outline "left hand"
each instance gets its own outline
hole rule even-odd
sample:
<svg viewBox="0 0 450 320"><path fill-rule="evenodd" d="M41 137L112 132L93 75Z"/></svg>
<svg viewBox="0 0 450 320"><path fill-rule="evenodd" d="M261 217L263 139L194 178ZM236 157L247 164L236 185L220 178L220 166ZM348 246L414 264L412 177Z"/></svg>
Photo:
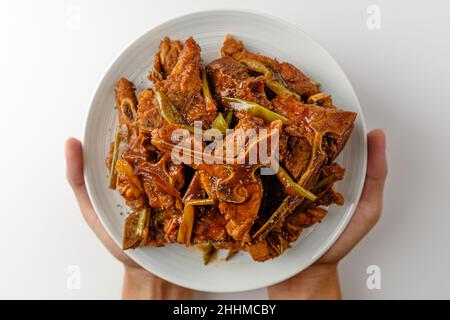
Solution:
<svg viewBox="0 0 450 320"><path fill-rule="evenodd" d="M83 171L83 166L82 147L80 141L72 138L67 140L65 149L67 173L67 179L72 188L83 216L88 225L111 254L125 266L125 273L123 289L123 298L128 299L188 299L192 298L193 291L170 283L157 277L141 267L125 254L123 250L117 246L113 239L109 235L100 221L93 207L86 188Z"/></svg>

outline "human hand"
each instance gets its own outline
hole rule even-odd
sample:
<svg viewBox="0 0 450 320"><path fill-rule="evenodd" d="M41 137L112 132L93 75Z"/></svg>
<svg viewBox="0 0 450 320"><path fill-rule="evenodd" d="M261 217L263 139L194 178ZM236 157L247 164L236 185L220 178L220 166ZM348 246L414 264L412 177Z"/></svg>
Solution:
<svg viewBox="0 0 450 320"><path fill-rule="evenodd" d="M353 248L372 228L376 224L380 217L382 209L384 184L387 175L386 140L384 132L380 129L372 130L368 135L368 158L366 178L362 194L354 215L344 231L334 244L318 261L308 268L297 275L279 284L273 286L268 289L269 297L273 299L336 299L341 297L340 289L337 271L337 263L348 254Z"/></svg>
<svg viewBox="0 0 450 320"><path fill-rule="evenodd" d="M118 247L114 241L109 235L99 220L90 200L84 181L82 147L80 141L72 138L67 140L65 150L66 159L67 177L68 181L72 188L83 216L89 226L112 255L124 265L125 271L122 297L125 299L188 299L192 298L193 291L170 283L157 277L144 269L136 263L124 253L122 249Z"/></svg>

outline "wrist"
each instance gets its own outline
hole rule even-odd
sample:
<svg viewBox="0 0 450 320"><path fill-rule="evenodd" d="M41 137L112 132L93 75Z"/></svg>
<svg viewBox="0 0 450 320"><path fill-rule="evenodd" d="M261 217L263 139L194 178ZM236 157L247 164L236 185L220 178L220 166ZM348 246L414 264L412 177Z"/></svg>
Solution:
<svg viewBox="0 0 450 320"><path fill-rule="evenodd" d="M340 299L341 295L337 268L337 264L314 264L295 276L281 283L268 288L269 298L274 299Z"/></svg>
<svg viewBox="0 0 450 320"><path fill-rule="evenodd" d="M180 287L164 280L139 267L133 267L125 266L122 299L143 300L159 300L182 299L192 299L192 290Z"/></svg>

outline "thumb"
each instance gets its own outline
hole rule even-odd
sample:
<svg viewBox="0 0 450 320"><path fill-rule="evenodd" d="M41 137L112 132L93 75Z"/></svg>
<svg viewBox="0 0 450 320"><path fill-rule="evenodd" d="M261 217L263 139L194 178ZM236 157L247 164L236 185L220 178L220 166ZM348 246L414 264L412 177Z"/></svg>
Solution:
<svg viewBox="0 0 450 320"><path fill-rule="evenodd" d="M383 203L384 184L388 173L388 168L386 154L386 138L382 129L375 129L368 134L368 158L366 178L362 194L358 206L357 210L363 214L370 229L378 220L380 216Z"/></svg>

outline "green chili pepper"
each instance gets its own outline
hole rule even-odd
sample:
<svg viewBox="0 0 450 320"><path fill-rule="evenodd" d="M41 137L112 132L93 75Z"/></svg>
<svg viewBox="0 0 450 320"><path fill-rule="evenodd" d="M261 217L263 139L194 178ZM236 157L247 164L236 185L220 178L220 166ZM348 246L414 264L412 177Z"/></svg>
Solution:
<svg viewBox="0 0 450 320"><path fill-rule="evenodd" d="M234 249L229 249L229 250L225 259L227 261L231 259L233 257L238 253L238 250Z"/></svg>
<svg viewBox="0 0 450 320"><path fill-rule="evenodd" d="M214 121L212 125L212 128L218 129L222 134L225 134L227 129L228 129L228 124L225 118L223 117L222 113L219 112L218 115Z"/></svg>
<svg viewBox="0 0 450 320"><path fill-rule="evenodd" d="M225 121L227 122L227 127L230 128L231 128L231 124L233 119L233 111L232 113L231 111L227 113L225 117Z"/></svg>
<svg viewBox="0 0 450 320"><path fill-rule="evenodd" d="M178 242L187 245L185 246L190 246L191 242L191 237L194 221L195 215L194 206L205 205L212 205L216 202L212 199L193 199L195 200L190 200L185 203L183 214L182 221L180 225L177 237Z"/></svg>
<svg viewBox="0 0 450 320"><path fill-rule="evenodd" d="M291 124L289 119L266 108L256 103L235 98L224 97L223 99L226 103L228 107L234 110L239 111L243 111L253 116L259 117L268 122L276 120L281 120L285 124Z"/></svg>
<svg viewBox="0 0 450 320"><path fill-rule="evenodd" d="M168 123L175 124L184 124L184 120L181 115L178 111L173 104L163 92L157 91L155 93L155 97L158 104L159 110L161 115Z"/></svg>
<svg viewBox="0 0 450 320"><path fill-rule="evenodd" d="M323 187L324 187L336 181L336 176L332 174L332 175L329 176L322 179L314 186L313 191L316 191Z"/></svg>
<svg viewBox="0 0 450 320"><path fill-rule="evenodd" d="M281 76L277 74L277 77L275 77L274 72L261 62L253 59L243 59L239 61L244 63L248 68L264 75L266 85L275 93L283 98L286 98L290 96L294 96L299 99L301 99L300 95L293 91L289 89L287 84Z"/></svg>
<svg viewBox="0 0 450 320"><path fill-rule="evenodd" d="M161 115L168 123L173 124L178 124L183 125L186 129L192 133L194 133L194 127L187 125L181 115L178 111L173 104L165 94L157 90L155 93L156 100L158 104L159 110Z"/></svg>
<svg viewBox="0 0 450 320"><path fill-rule="evenodd" d="M109 188L114 189L116 189L117 177L117 175L116 164L119 157L119 153L120 145L123 139L123 135L120 133L120 129L117 129L115 135L114 146L112 160L111 164L110 173Z"/></svg>
<svg viewBox="0 0 450 320"><path fill-rule="evenodd" d="M150 210L149 208L145 208L139 212L139 218L138 223L136 229L136 235L140 237L142 237L144 232L144 229L149 227L148 226L150 218Z"/></svg>
<svg viewBox="0 0 450 320"><path fill-rule="evenodd" d="M294 191L296 194L311 200L312 201L314 201L318 198L313 193L307 190L293 180L285 170L285 169L280 166L279 167L277 174L277 178L278 177L288 193L293 195Z"/></svg>
<svg viewBox="0 0 450 320"><path fill-rule="evenodd" d="M210 243L209 242L204 250L203 257L204 264L207 265L215 255L217 253L217 249Z"/></svg>
<svg viewBox="0 0 450 320"><path fill-rule="evenodd" d="M216 106L211 94L209 87L205 68L203 68L202 71L201 76L202 74L202 89L205 103L207 111L208 110L216 110Z"/></svg>
<svg viewBox="0 0 450 320"><path fill-rule="evenodd" d="M239 61L243 63L248 67L248 68L256 72L263 74L266 79L272 79L273 75L271 70L264 64L259 61L252 59L243 59Z"/></svg>
<svg viewBox="0 0 450 320"><path fill-rule="evenodd" d="M301 100L301 96L296 93L288 89L279 82L274 80L268 80L266 79L265 83L271 90L281 97L285 99L289 97L290 96L294 96L299 99Z"/></svg>

